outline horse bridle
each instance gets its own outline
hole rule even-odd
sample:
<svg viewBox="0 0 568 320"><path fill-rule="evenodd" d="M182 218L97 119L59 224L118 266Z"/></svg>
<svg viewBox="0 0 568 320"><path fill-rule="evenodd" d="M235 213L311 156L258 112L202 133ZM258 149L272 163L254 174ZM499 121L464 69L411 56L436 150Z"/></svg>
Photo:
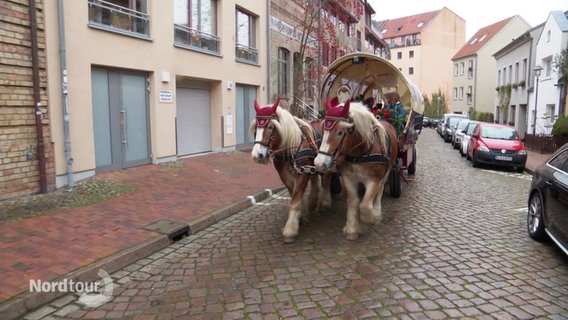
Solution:
<svg viewBox="0 0 568 320"><path fill-rule="evenodd" d="M317 170L315 166L309 165L298 166L295 159L293 155L290 160L293 168L297 173L302 174L316 174ZM267 148L270 156L274 156L274 153L283 151L285 150L272 150L272 142L275 130L274 125L271 129L269 137L267 143L260 141L255 140L253 144L258 144ZM305 133L303 128L301 128L302 133L308 140L308 144L313 151L318 152L317 147L314 151L313 146L315 146L315 141ZM267 121L265 127L268 127L268 122L272 120L278 120L277 116L257 116L257 121L259 119ZM296 153L297 154L301 148L302 144L300 144ZM256 132L255 135L256 138Z"/></svg>

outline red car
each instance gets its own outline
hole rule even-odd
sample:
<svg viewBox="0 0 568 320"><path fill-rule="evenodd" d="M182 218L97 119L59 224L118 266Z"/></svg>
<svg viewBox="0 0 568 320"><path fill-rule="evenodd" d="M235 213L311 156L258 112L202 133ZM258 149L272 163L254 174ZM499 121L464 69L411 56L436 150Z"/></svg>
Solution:
<svg viewBox="0 0 568 320"><path fill-rule="evenodd" d="M483 123L479 123L472 133L467 151L467 159L472 161L472 166L477 167L481 164L492 165L506 167L515 167L516 171L520 173L524 171L527 159L527 153L523 142L518 133L513 127L501 124Z"/></svg>

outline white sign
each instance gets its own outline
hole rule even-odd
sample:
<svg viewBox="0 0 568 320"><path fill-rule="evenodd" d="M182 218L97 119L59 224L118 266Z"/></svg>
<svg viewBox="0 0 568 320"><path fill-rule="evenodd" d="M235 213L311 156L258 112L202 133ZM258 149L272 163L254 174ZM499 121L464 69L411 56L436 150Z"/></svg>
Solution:
<svg viewBox="0 0 568 320"><path fill-rule="evenodd" d="M159 92L159 102L162 103L172 103L173 101L173 90L169 89L160 89Z"/></svg>

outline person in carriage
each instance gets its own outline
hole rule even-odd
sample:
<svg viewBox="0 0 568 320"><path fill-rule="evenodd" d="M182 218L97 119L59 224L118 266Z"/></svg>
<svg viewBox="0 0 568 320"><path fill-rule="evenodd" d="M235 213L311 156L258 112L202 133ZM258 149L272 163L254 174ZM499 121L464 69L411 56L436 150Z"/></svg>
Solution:
<svg viewBox="0 0 568 320"><path fill-rule="evenodd" d="M406 124L406 109L400 101L400 95L396 92L392 92L387 94L388 102L387 106L383 109L382 114L382 118L390 122L395 128L397 132L397 136L401 134Z"/></svg>

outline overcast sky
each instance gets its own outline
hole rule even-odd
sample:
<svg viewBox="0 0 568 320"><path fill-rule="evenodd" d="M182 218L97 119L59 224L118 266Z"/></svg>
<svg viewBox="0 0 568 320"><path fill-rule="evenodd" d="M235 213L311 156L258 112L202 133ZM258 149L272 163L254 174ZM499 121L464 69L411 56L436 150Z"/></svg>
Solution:
<svg viewBox="0 0 568 320"><path fill-rule="evenodd" d="M568 0L537 0L515 1L493 0L392 0L388 1L382 0L367 0L376 12L373 19L378 20L392 19L441 9L445 6L466 21L466 41L479 29L504 19L518 14L532 27L544 22L547 18L549 13L557 10L564 11L568 10Z"/></svg>

